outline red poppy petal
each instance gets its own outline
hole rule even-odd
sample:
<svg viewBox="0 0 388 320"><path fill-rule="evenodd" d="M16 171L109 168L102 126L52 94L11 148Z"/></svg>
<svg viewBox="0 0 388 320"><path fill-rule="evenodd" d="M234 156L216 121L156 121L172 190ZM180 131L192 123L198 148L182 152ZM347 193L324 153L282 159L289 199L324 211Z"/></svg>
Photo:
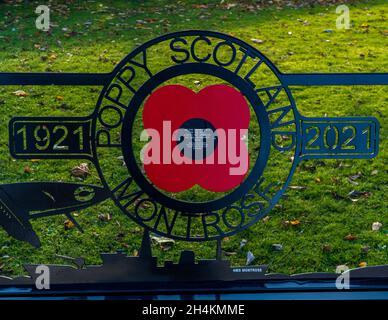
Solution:
<svg viewBox="0 0 388 320"><path fill-rule="evenodd" d="M197 95L198 107L201 108L202 117L211 122L215 128L232 129L243 129L249 127L250 117L250 111L248 103L242 94L234 88L227 85L220 84L209 86L201 90Z"/></svg>
<svg viewBox="0 0 388 320"><path fill-rule="evenodd" d="M182 124L191 117L192 110L195 110L196 94L191 90L181 85L168 85L159 88L152 93L145 103L143 114L143 123L145 128L152 128L158 130L162 129L163 121L170 121L172 125L172 131L176 130Z"/></svg>
<svg viewBox="0 0 388 320"><path fill-rule="evenodd" d="M226 154L225 160L220 158L218 152L226 153L225 149L228 150L228 145L220 151L221 145L215 151L214 159L216 164L204 163L200 169L201 174L197 180L198 184L205 189L215 192L224 192L232 189L242 183L246 175L249 168L249 157L248 150L244 142L239 139L236 143L236 148L230 148L230 151L233 151L231 155ZM239 136L235 138L238 139Z"/></svg>
<svg viewBox="0 0 388 320"><path fill-rule="evenodd" d="M147 165L143 165L147 176L152 182L158 188L168 192L181 192L187 190L191 188L195 185L195 170L189 170L191 168L183 165L169 164L151 164ZM196 167L192 167L193 169Z"/></svg>

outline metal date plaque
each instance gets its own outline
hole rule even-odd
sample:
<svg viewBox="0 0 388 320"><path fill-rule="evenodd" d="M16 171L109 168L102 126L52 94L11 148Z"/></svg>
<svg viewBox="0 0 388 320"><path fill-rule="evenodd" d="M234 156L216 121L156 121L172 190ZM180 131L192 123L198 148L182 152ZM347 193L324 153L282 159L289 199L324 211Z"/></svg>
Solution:
<svg viewBox="0 0 388 320"><path fill-rule="evenodd" d="M39 240L29 223L29 219L58 214L65 214L72 218L69 212L82 209L111 198L122 212L145 229L170 238L192 241L219 240L249 227L268 214L285 192L299 163L304 159L373 158L378 154L379 122L373 117L308 118L299 113L289 86L363 85L388 85L388 74L284 74L258 50L244 42L228 35L209 31L183 31L162 36L145 43L130 53L109 73L86 74L58 73L0 73L0 85L90 85L103 86L94 110L86 117L13 117L9 123L9 152L15 159L87 159L96 166L102 186L53 182L20 183L0 186L0 223L11 236L39 247ZM116 159L121 157L126 166L117 165ZM283 170L276 170L281 165Z"/></svg>

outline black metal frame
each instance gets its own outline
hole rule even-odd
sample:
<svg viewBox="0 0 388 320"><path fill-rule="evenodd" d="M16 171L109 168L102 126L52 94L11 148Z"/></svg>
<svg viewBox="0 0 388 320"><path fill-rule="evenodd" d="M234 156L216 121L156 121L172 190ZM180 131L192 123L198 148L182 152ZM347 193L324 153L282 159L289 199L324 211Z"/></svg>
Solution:
<svg viewBox="0 0 388 320"><path fill-rule="evenodd" d="M95 111L89 117L15 117L9 123L9 146L12 157L23 159L35 158L54 159L87 159L93 162L103 183L103 187L62 183L32 183L0 185L0 205L4 212L0 217L0 224L15 238L27 241L39 247L39 241L30 224L29 219L64 213L76 223L69 212L88 207L111 197L123 212L147 230L172 238L189 241L219 240L247 228L266 215L279 200L289 184L297 166L302 159L317 158L374 158L378 152L379 122L373 117L335 118L307 118L299 114L289 86L299 86L388 85L388 73L285 74L279 71L271 61L255 48L240 40L225 34L209 31L192 30L167 34L149 41L137 48L127 56L109 73L0 73L0 85L88 85L103 86ZM209 75L225 80L240 91L251 104L260 127L260 151L251 172L243 183L229 194L216 200L207 202L187 202L175 199L161 192L146 179L136 163L132 142L133 124L141 103L152 91L164 82L177 76L192 74ZM172 52L183 52L174 47L174 43L187 44L192 37L195 43L201 42L210 47L216 42L214 52L222 45L228 46L233 51L229 62L220 62L214 53L214 63L207 61L211 55L200 59L191 52L195 61L189 61L189 50L186 58L179 60L172 55L172 66L153 74L147 64L147 50L155 45L168 42ZM99 164L98 149L107 147L121 149L128 169L128 177L113 189ZM268 160L270 152L284 153L292 150L294 155L294 161L280 188L272 191L273 184L266 185L265 171L269 165ZM250 77L261 65L267 66L280 83L275 86L256 88ZM111 128L121 127L121 143L113 143L101 115L107 106L120 115L118 124L112 124ZM135 75L134 67L142 68L149 78L137 91L130 84ZM172 232L177 217L188 219L186 234L177 235ZM190 235L191 219L200 219L205 231L202 236ZM245 77L238 74L241 67L249 57L257 59L257 63ZM289 104L273 110L269 108L281 92L287 95ZM228 211L234 209L240 212L241 222L235 226L226 219ZM150 217L141 218L141 204L148 201L154 209ZM291 139L291 146L281 146L276 143L276 135L288 135ZM119 101L124 88L133 94L128 106ZM243 58L234 72L226 68L237 60L237 52L244 52ZM123 73L128 70L134 71L129 80L122 79ZM269 97L267 102L258 97L258 92L263 92ZM272 123L268 117L277 112L281 114ZM105 144L100 143L100 134L105 134L107 139ZM281 122L286 114L293 116L291 121ZM208 233L207 227L217 229L216 235ZM218 226L220 221L229 229L225 232ZM158 229L162 222L167 226L167 232ZM69 129L79 139L77 144L75 138L68 136ZM216 219L216 223L206 221L207 215ZM87 193L86 197L76 197L80 191ZM142 56L142 63L136 62L135 57ZM113 90L119 90L115 97L110 96ZM175 215L170 221L167 211ZM104 99L110 101L111 105L104 105ZM47 139L39 138L43 131ZM256 206L254 212L247 210ZM56 139L54 143L48 137ZM66 146L60 144L66 140ZM46 145L39 145L38 140Z"/></svg>

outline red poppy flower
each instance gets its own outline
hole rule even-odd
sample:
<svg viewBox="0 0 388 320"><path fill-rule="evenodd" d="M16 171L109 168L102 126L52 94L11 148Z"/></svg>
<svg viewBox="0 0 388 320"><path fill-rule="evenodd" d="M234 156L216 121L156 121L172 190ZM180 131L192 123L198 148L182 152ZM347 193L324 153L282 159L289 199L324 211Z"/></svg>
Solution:
<svg viewBox="0 0 388 320"><path fill-rule="evenodd" d="M160 133L160 141L152 141L146 146L144 154L144 167L146 175L156 187L169 192L179 192L189 189L196 184L207 190L215 192L224 192L232 189L243 181L249 166L249 159L247 147L242 140L249 127L250 115L249 107L243 95L235 89L227 85L215 85L209 86L196 93L182 85L166 85L153 92L145 102L143 114L143 124L148 134L152 137L151 131ZM212 130L216 129L218 139L214 146L214 150L209 155L204 154L203 159L191 158L191 163L183 163L179 164L171 158L173 151L182 141L171 141L171 137L166 136L193 124L198 123L198 120L203 120ZM152 160L155 155L151 145L159 142L160 164ZM224 130L227 139L221 139L220 130ZM171 133L166 130L166 124L171 124ZM233 131L236 136L231 138L228 134L233 135ZM214 161L209 161L209 157L213 157ZM237 155L234 159L230 155Z"/></svg>

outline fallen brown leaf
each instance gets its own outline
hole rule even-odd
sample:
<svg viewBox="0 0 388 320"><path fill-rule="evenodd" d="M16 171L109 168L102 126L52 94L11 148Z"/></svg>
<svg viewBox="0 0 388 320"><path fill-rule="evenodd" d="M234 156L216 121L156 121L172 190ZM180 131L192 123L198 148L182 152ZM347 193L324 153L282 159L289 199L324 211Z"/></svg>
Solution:
<svg viewBox="0 0 388 320"><path fill-rule="evenodd" d="M357 236L350 234L349 234L343 238L345 239L343 240L352 241L353 241L357 239Z"/></svg>
<svg viewBox="0 0 388 320"><path fill-rule="evenodd" d="M71 169L71 174L75 177L86 178L90 173L90 171L87 163L81 163L80 165L75 167Z"/></svg>
<svg viewBox="0 0 388 320"><path fill-rule="evenodd" d="M111 216L108 212L107 214L99 214L98 217L100 221L102 221L106 222L111 220Z"/></svg>
<svg viewBox="0 0 388 320"><path fill-rule="evenodd" d="M265 40L259 39L252 38L251 41L257 44L261 44L265 42L263 41Z"/></svg>
<svg viewBox="0 0 388 320"><path fill-rule="evenodd" d="M15 96L24 97L28 96L28 93L24 92L26 91L20 90L16 90L18 91L14 91L13 93Z"/></svg>
<svg viewBox="0 0 388 320"><path fill-rule="evenodd" d="M330 245L326 244L324 246L323 244L322 250L327 253L331 252L332 251L332 247Z"/></svg>
<svg viewBox="0 0 388 320"><path fill-rule="evenodd" d="M265 223L269 221L270 220L270 216L267 216L262 219L263 223Z"/></svg>
<svg viewBox="0 0 388 320"><path fill-rule="evenodd" d="M192 7L196 9L207 9L208 7L208 5L202 4L193 4Z"/></svg>
<svg viewBox="0 0 388 320"><path fill-rule="evenodd" d="M290 189L295 190L304 190L307 188L304 186L289 186Z"/></svg>
<svg viewBox="0 0 388 320"><path fill-rule="evenodd" d="M379 231L383 225L381 224L383 223L378 222L374 222L372 225L372 230L375 231Z"/></svg>
<svg viewBox="0 0 388 320"><path fill-rule="evenodd" d="M288 227L290 225L290 221L286 220L285 220L281 222L282 226L284 227Z"/></svg>
<svg viewBox="0 0 388 320"><path fill-rule="evenodd" d="M69 220L65 220L64 225L65 230L68 230L74 228L75 226L73 222Z"/></svg>
<svg viewBox="0 0 388 320"><path fill-rule="evenodd" d="M28 166L25 166L24 169L24 173L31 174L33 170Z"/></svg>

